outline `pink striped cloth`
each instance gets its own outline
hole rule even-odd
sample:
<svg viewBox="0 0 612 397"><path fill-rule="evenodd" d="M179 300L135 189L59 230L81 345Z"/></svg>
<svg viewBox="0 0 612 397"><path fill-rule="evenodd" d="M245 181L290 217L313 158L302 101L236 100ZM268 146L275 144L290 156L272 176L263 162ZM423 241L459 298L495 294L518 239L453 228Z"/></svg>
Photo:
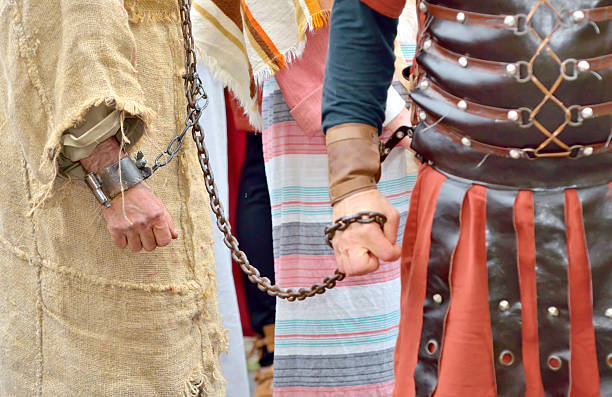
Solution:
<svg viewBox="0 0 612 397"><path fill-rule="evenodd" d="M393 387L393 353L398 329L400 297L399 263L383 263L377 272L369 275L349 278L327 293L303 302L277 302L274 393L276 397L342 396L363 397L391 395ZM327 160L324 137L321 131L320 116L321 90L327 45L328 29L308 34L308 41L303 57L291 64L264 85L262 109L265 127L263 132L264 156L272 209L276 282L285 287L300 287L319 282L337 268L331 249L324 242L323 229L332 220L327 187ZM405 221L409 199L416 175L407 171L405 151L398 148L393 151L385 163L379 188L401 212L400 235ZM384 132L387 137L398 124L405 123L407 114L402 112Z"/></svg>

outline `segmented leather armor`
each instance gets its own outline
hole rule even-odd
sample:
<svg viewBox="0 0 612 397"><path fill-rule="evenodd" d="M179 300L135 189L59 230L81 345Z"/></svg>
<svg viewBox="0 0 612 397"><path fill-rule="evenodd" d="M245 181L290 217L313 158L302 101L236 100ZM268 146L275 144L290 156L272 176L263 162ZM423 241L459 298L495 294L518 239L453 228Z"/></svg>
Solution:
<svg viewBox="0 0 612 397"><path fill-rule="evenodd" d="M418 89L411 95L421 110L420 119L428 125L439 122L436 129L456 142L484 153L516 159L527 158L565 157L578 158L610 151L612 102L612 1L556 0L489 1L475 0L444 0L419 2L419 9L426 16L419 40L418 67Z"/></svg>

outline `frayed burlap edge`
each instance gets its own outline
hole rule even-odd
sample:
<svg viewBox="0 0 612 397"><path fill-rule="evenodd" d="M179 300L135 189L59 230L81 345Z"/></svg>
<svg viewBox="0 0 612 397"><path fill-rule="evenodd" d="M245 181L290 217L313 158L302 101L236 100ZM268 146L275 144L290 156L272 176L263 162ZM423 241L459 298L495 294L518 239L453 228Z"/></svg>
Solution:
<svg viewBox="0 0 612 397"><path fill-rule="evenodd" d="M94 107L103 104L126 113L126 117L139 119L143 124L144 131L143 135L147 134L150 126L156 114L152 110L138 102L134 101L124 100L118 95L113 93L85 101L83 105L75 112L64 119L60 124L56 125L52 128L52 132L44 148L40 162L39 171L42 175L45 175L45 181L41 181L41 185L32 194L31 209L27 215L31 217L36 209L53 195L55 183L59 174L58 158L61 152L62 146L62 136L65 131L73 126L83 122L88 112Z"/></svg>

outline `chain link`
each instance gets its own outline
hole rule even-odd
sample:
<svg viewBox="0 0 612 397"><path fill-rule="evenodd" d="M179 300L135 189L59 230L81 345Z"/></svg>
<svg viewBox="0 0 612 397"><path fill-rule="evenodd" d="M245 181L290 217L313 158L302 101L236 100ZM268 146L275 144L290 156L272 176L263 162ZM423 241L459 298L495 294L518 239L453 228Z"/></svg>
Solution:
<svg viewBox="0 0 612 397"><path fill-rule="evenodd" d="M184 130L170 142L167 149L156 158L153 170L163 166L170 161L182 146L184 136L190 129L198 151L199 162L203 173L205 186L210 199L210 206L216 218L217 226L224 236L224 243L230 250L233 260L238 263L251 282L255 283L260 290L270 295L290 301L301 300L323 293L327 290L333 288L337 282L343 280L345 275L338 270L331 276L327 277L320 284L315 284L308 288L286 289L272 284L269 278L261 276L257 268L251 265L245 253L239 249L238 240L231 234L231 228L224 213L210 165L210 158L204 143L204 136L198 122L208 101L201 82L196 70L197 63L190 14L192 0L179 0L181 23L184 41L185 63L185 72L183 76L185 83L185 93L187 100L187 116ZM204 100L204 105L199 104Z"/></svg>
<svg viewBox="0 0 612 397"><path fill-rule="evenodd" d="M333 249L332 241L336 232L346 230L351 224L356 223L365 224L374 223L378 223L381 228L383 228L387 220L386 216L378 212L364 211L351 216L346 216L336 219L332 225L326 227L324 232L326 237L326 243Z"/></svg>

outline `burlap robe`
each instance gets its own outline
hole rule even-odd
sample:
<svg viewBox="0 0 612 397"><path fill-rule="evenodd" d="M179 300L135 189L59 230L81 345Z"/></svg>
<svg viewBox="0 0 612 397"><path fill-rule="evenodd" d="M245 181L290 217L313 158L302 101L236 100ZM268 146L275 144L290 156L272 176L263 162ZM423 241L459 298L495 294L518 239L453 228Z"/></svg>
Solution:
<svg viewBox="0 0 612 397"><path fill-rule="evenodd" d="M172 216L181 236L168 247L136 254L113 247L99 206L86 186L81 181L67 181L57 174L55 156L59 153L61 131L81 120L91 106L104 101L141 120L147 134L135 145L150 158L164 147L182 125L185 109L182 78L183 55L178 10L175 0L69 0L6 0L0 3L0 270L0 396L223 396L224 386L217 355L227 345L216 308L215 279L207 202L192 142L188 142L178 158L148 181Z"/></svg>

